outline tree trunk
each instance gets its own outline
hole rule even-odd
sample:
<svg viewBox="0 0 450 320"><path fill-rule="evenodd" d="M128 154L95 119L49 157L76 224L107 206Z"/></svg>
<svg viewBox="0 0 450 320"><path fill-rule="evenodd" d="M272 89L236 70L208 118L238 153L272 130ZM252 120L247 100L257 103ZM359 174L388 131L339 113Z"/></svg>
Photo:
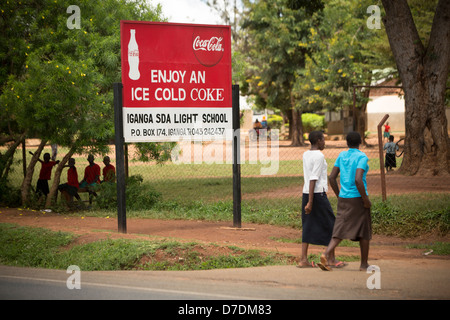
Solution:
<svg viewBox="0 0 450 320"><path fill-rule="evenodd" d="M292 121L290 127L292 126L292 129L291 133L292 141L291 146L303 146L304 144L303 133L302 118L301 120L302 115L302 111L301 110L296 108L294 98L292 93L291 95L292 117Z"/></svg>
<svg viewBox="0 0 450 320"><path fill-rule="evenodd" d="M293 124L292 115L293 115L292 110L288 110L285 115L287 120L288 126L288 140L292 140L292 128Z"/></svg>
<svg viewBox="0 0 450 320"><path fill-rule="evenodd" d="M291 136L292 137L291 142L291 146L299 146L301 145L298 127L299 115L299 111L295 108L293 108L292 111L292 122L290 127L292 127Z"/></svg>
<svg viewBox="0 0 450 320"><path fill-rule="evenodd" d="M367 112L366 114L367 108L367 102L363 102L365 103L362 103L360 108L355 108L354 112L356 113L354 117L355 121L356 121L355 126L355 130L361 135L362 143L363 145L367 146L367 144L365 138L365 133L367 129L367 116L366 118ZM365 90L362 94L364 98L368 98L370 94L370 88L365 88Z"/></svg>
<svg viewBox="0 0 450 320"><path fill-rule="evenodd" d="M406 0L381 0L386 12L386 16L383 20L405 93L405 152L400 172L408 175L421 174L430 175L449 174L450 156L450 143L447 120L445 114L445 93L450 61L450 0L440 0L437 6L430 36L428 48L424 48L419 36Z"/></svg>
<svg viewBox="0 0 450 320"><path fill-rule="evenodd" d="M9 172L10 166L11 166L13 162L14 154L18 146L22 141L26 135L26 133L23 133L20 137L14 138L11 140L15 142L14 143L10 145L8 149L4 154L0 153L0 182L2 181L6 181Z"/></svg>
<svg viewBox="0 0 450 320"><path fill-rule="evenodd" d="M290 123L289 122L289 119L283 111L281 111L281 115L283 120L282 119L282 124L280 130L280 137L285 137L286 133L286 124ZM288 134L288 139L289 137L289 131Z"/></svg>
<svg viewBox="0 0 450 320"><path fill-rule="evenodd" d="M38 147L31 159L26 171L26 174L22 183L21 188L22 205L28 205L29 201L30 186L31 186L35 166L41 154L41 153L47 142L47 140L41 140L41 142Z"/></svg>
<svg viewBox="0 0 450 320"><path fill-rule="evenodd" d="M72 147L66 155L65 155L56 168L55 173L53 178L53 182L46 200L45 207L45 208L49 208L52 206L52 202L55 197L57 194L61 176L64 166L73 155L75 151L75 147Z"/></svg>

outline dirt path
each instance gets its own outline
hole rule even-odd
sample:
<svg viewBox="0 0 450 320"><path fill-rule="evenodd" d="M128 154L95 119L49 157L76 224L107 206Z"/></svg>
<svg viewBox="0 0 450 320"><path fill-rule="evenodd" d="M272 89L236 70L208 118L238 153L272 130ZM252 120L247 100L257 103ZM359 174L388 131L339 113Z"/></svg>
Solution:
<svg viewBox="0 0 450 320"><path fill-rule="evenodd" d="M298 243L279 241L282 239L291 241L301 239L301 231L292 228L255 224L243 224L241 231L232 228L232 222L187 221L183 220L162 220L127 218L127 234L118 233L117 218L77 217L54 213L46 213L35 211L6 208L0 208L0 223L13 223L21 225L46 228L56 231L64 231L71 232L79 236L75 243L86 243L97 240L110 238L147 239L171 239L179 241L193 241L201 243L213 243L223 246L233 245L247 249L259 249L291 254L300 257L301 247ZM424 255L425 249L408 249L405 245L413 243L431 243L436 241L449 242L450 237L438 237L431 235L413 239L404 239L374 235L370 250L370 261L381 259L401 260L405 259L442 260L450 260L450 257L430 255ZM338 247L337 255L359 255L359 247ZM319 246L311 246L310 253L321 253L324 248Z"/></svg>

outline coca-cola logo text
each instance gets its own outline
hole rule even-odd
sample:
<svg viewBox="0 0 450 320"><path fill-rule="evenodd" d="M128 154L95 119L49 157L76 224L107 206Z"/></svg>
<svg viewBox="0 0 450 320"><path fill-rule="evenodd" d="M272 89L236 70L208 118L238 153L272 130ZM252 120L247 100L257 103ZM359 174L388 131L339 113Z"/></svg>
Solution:
<svg viewBox="0 0 450 320"><path fill-rule="evenodd" d="M223 51L222 43L221 43L223 39L222 37L212 37L209 39L202 40L199 35L194 39L193 43L193 47L194 51L202 50L203 51Z"/></svg>
<svg viewBox="0 0 450 320"><path fill-rule="evenodd" d="M128 51L128 56L131 57L139 57L139 50L132 50Z"/></svg>
<svg viewBox="0 0 450 320"><path fill-rule="evenodd" d="M219 31L215 28L210 28L206 28L196 29L193 34L192 39L192 46L193 52L196 58L203 66L208 67L212 67L219 63L222 58L225 51L224 41L224 37L222 31Z"/></svg>

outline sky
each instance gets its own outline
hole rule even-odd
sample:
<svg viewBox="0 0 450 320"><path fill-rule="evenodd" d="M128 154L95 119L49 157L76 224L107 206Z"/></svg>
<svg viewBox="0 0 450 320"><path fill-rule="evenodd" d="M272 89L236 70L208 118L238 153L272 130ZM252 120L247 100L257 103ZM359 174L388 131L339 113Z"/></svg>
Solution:
<svg viewBox="0 0 450 320"><path fill-rule="evenodd" d="M163 15L168 18L168 22L190 23L201 24L221 24L220 19L217 14L213 11L201 0L148 0L153 4L159 3L162 5Z"/></svg>

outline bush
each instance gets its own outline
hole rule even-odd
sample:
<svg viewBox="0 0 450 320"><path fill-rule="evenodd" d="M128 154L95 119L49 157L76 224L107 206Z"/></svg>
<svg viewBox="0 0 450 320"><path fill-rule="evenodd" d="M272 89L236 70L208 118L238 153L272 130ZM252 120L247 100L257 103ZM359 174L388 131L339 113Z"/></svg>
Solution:
<svg viewBox="0 0 450 320"><path fill-rule="evenodd" d="M281 116L277 115L269 115L268 118L267 123L268 121L268 126L272 129L280 129L283 123L283 119Z"/></svg>
<svg viewBox="0 0 450 320"><path fill-rule="evenodd" d="M133 175L128 178L126 182L126 208L132 210L139 210L152 208L161 198L161 193L154 190L151 186L143 184L143 177L140 175ZM98 191L98 195L96 203L99 208L104 209L117 209L117 183L102 183Z"/></svg>
<svg viewBox="0 0 450 320"><path fill-rule="evenodd" d="M309 113L302 113L302 118L303 132L309 132L317 130L325 130L325 117L321 115ZM268 123L271 128L281 128L282 122L282 117L277 115L269 115ZM289 124L286 124L287 129L289 128Z"/></svg>
<svg viewBox="0 0 450 320"><path fill-rule="evenodd" d="M304 132L310 132L316 130L323 130L325 127L325 123L324 116L319 115L310 113L304 113L303 115L302 113L302 118L303 128Z"/></svg>
<svg viewBox="0 0 450 320"><path fill-rule="evenodd" d="M447 235L450 230L450 208L445 200L439 200L442 204L442 208L421 208L417 202L421 199L412 200L406 196L402 201L408 201L413 204L405 205L400 201L393 202L389 200L384 202L378 201L374 202L371 209L373 230L375 234L382 234L390 236L411 237L415 237L427 234L443 235Z"/></svg>
<svg viewBox="0 0 450 320"><path fill-rule="evenodd" d="M17 207L21 205L21 194L20 189L14 188L8 183L8 181L3 180L1 181L0 182L0 206L13 207Z"/></svg>

